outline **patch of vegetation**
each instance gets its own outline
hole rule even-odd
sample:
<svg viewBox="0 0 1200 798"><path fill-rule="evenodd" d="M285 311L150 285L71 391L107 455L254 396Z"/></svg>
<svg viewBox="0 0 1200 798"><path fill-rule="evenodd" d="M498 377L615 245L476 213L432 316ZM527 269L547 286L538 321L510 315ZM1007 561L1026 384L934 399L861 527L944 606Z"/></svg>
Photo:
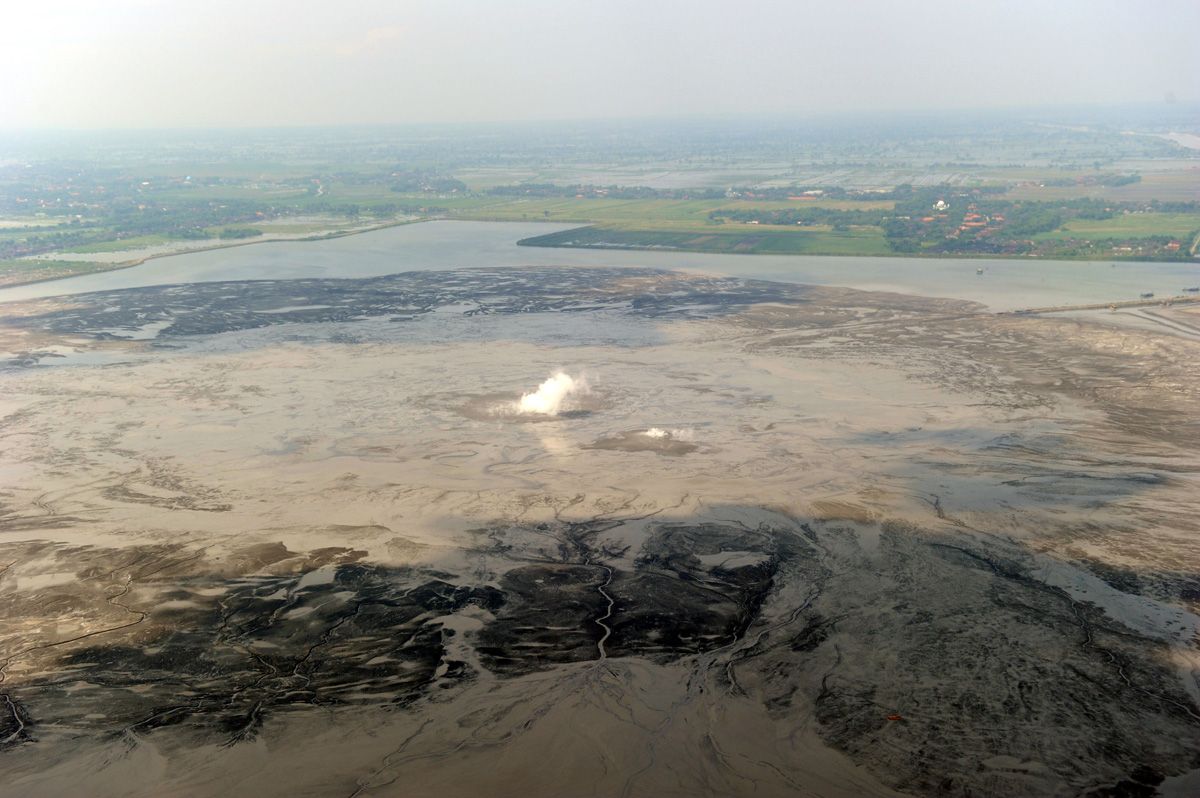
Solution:
<svg viewBox="0 0 1200 798"><path fill-rule="evenodd" d="M884 255L890 252L879 228L850 228L843 230L799 230L762 228L755 230L647 230L592 226L563 231L521 240L518 244L524 246L613 249L669 250L740 254L839 255Z"/></svg>
<svg viewBox="0 0 1200 798"><path fill-rule="evenodd" d="M525 219L537 208L550 221L592 221L594 225L525 239L521 245L624 249L663 249L698 252L851 255L982 255L1189 260L1191 243L1200 231L1200 203L1185 202L1117 203L1085 198L1048 202L1014 201L993 189L957 189L943 186L895 192L905 198L871 203L863 201L820 201L682 200L540 199L523 203ZM452 216L479 218L513 212L514 203L489 206L451 204Z"/></svg>
<svg viewBox="0 0 1200 798"><path fill-rule="evenodd" d="M228 227L221 229L218 233L218 237L223 240L235 239L245 239L263 236L263 231L259 229L248 227Z"/></svg>
<svg viewBox="0 0 1200 798"><path fill-rule="evenodd" d="M849 211L804 207L765 211L757 209L723 209L712 212L712 220L767 225L829 226L836 231L851 226L879 226L892 253L952 255L1030 255L1060 257L1132 257L1177 260L1190 259L1189 244L1200 226L1200 202L1117 203L1089 197L1047 202L1012 200L991 190L936 187L916 191L889 210ZM1107 242L1102 250L1089 243L1095 241Z"/></svg>

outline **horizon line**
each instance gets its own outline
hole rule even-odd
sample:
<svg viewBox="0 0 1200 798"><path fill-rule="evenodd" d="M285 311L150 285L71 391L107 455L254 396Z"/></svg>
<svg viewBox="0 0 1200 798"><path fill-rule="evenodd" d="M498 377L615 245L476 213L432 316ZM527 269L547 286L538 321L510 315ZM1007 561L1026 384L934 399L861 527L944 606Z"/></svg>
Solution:
<svg viewBox="0 0 1200 798"><path fill-rule="evenodd" d="M118 127L110 126L0 126L0 135L59 133L132 133L281 131L420 128L495 128L541 126L708 122L713 123L730 123L740 121L781 122L827 121L840 119L1002 114L1007 115L1131 110L1172 109L1183 112L1200 108L1200 99L1194 100L1158 101L1081 102L1056 104L956 107L926 107L906 109L846 109L815 111L767 111L650 115L478 120L366 121L358 122L253 124L241 125L198 124Z"/></svg>

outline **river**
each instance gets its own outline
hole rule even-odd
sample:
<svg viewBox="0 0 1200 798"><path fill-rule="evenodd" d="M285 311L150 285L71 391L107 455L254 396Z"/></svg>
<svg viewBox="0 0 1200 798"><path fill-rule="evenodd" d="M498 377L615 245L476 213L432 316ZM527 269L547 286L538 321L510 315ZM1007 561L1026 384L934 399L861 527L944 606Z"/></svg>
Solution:
<svg viewBox="0 0 1200 798"><path fill-rule="evenodd" d="M1200 284L1200 265L1174 263L1049 261L1042 260L743 255L703 254L667 251L628 251L518 247L515 241L577 225L435 221L395 227L323 241L273 242L157 258L131 268L9 288L0 290L0 302L165 284L254 279L357 278L417 270L554 265L658 267L761 279L974 300L998 311L1028 307L1096 303L1135 299L1147 291L1162 297L1178 295L1184 287Z"/></svg>

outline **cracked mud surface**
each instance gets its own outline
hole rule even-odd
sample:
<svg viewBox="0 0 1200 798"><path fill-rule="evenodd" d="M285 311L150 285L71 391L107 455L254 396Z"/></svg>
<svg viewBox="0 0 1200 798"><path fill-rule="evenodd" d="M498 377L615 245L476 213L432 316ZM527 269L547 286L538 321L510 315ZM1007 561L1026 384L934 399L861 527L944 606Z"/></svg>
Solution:
<svg viewBox="0 0 1200 798"><path fill-rule="evenodd" d="M0 324L0 348L13 353L0 377L0 613L0 795L690 796L699 795L1192 795L1200 781L1200 496L1198 342L1075 319L991 316L970 303L639 270L532 269L416 273L364 280L249 281L109 292L13 305ZM593 386L569 412L533 422L487 409L516 398L562 367Z"/></svg>

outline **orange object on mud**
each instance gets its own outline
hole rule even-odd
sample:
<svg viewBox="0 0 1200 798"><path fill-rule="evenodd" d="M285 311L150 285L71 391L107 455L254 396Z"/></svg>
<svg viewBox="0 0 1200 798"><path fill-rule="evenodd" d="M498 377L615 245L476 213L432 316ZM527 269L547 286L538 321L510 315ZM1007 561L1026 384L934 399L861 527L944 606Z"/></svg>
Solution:
<svg viewBox="0 0 1200 798"><path fill-rule="evenodd" d="M887 720L892 721L896 721L903 720L903 716L899 714L891 714L887 716Z"/></svg>

